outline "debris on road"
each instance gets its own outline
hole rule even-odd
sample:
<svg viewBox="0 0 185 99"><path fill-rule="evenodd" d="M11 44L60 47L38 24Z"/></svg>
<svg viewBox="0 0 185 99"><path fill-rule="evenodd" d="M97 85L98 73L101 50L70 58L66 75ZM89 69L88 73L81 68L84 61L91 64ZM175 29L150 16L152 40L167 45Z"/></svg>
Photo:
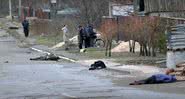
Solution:
<svg viewBox="0 0 185 99"><path fill-rule="evenodd" d="M17 27L11 26L13 27L9 27L9 29L19 29L19 27Z"/></svg>
<svg viewBox="0 0 185 99"><path fill-rule="evenodd" d="M184 76L185 78L185 62L181 63L176 65L175 73L174 71L173 75L180 76Z"/></svg>
<svg viewBox="0 0 185 99"><path fill-rule="evenodd" d="M129 52L129 42L127 42L121 41L123 42L119 42L121 43L115 47L110 51L112 52ZM140 46L138 42L136 42L135 49L136 52L139 52L140 48Z"/></svg>
<svg viewBox="0 0 185 99"><path fill-rule="evenodd" d="M44 56L42 56L34 58L30 58L30 60L37 60L40 61L38 60L43 61L58 61L60 58L61 60L61 58L53 54L47 54Z"/></svg>
<svg viewBox="0 0 185 99"><path fill-rule="evenodd" d="M86 51L86 49L80 49L80 53L85 53Z"/></svg>

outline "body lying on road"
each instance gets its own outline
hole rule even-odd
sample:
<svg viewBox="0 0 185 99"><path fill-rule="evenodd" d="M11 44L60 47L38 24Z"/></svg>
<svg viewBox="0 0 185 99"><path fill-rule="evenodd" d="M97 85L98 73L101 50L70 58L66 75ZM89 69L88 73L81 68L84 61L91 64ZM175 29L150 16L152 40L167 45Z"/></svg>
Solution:
<svg viewBox="0 0 185 99"><path fill-rule="evenodd" d="M150 84L155 84L166 83L170 83L178 81L177 80L175 75L171 75L169 74L176 71L173 69L168 69L165 74L156 74L149 77L143 80L136 81L132 83L129 84L131 85L135 85Z"/></svg>
<svg viewBox="0 0 185 99"><path fill-rule="evenodd" d="M47 61L51 60L49 61L58 61L60 58L57 56L53 54L47 54L44 56L42 56L34 58L30 58L30 60L36 60Z"/></svg>

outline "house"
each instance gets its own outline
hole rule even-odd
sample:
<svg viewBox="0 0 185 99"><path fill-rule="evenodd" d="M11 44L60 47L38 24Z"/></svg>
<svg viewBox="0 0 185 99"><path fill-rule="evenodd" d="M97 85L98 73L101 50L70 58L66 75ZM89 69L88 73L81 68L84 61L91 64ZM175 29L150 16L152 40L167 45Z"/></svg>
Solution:
<svg viewBox="0 0 185 99"><path fill-rule="evenodd" d="M180 64L185 62L185 42L184 44L185 38L185 34L184 30L185 26L185 0L134 0L134 10L138 15L155 16L164 17L170 20L176 21L176 24L179 24L167 29L168 39L168 44L167 49L168 47L167 56L167 60L166 64L168 68L176 68L176 66Z"/></svg>
<svg viewBox="0 0 185 99"><path fill-rule="evenodd" d="M21 19L24 19L24 17L35 17L43 19L47 19L50 18L50 13L49 15L48 9L50 9L50 0L22 0L21 2L22 4L21 10L22 9L21 13L22 11L21 15Z"/></svg>
<svg viewBox="0 0 185 99"><path fill-rule="evenodd" d="M134 5L134 9L135 13L139 14L140 15L157 16L170 18L169 17L181 18L185 18L185 0L135 0L133 1Z"/></svg>

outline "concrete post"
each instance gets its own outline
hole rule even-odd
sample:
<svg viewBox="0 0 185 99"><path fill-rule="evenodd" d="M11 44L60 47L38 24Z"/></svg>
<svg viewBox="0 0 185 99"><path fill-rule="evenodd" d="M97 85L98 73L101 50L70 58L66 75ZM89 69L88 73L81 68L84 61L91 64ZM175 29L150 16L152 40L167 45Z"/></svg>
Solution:
<svg viewBox="0 0 185 99"><path fill-rule="evenodd" d="M21 17L21 10L22 6L21 8L22 3L21 5L21 0L19 0L19 5L18 14L19 20Z"/></svg>
<svg viewBox="0 0 185 99"><path fill-rule="evenodd" d="M175 53L172 51L168 51L167 54L167 63L166 63L168 68L172 68L175 69L176 67L175 57Z"/></svg>
<svg viewBox="0 0 185 99"><path fill-rule="evenodd" d="M112 2L109 2L109 17L112 17Z"/></svg>
<svg viewBox="0 0 185 99"><path fill-rule="evenodd" d="M12 5L11 0L9 0L9 15L12 20Z"/></svg>

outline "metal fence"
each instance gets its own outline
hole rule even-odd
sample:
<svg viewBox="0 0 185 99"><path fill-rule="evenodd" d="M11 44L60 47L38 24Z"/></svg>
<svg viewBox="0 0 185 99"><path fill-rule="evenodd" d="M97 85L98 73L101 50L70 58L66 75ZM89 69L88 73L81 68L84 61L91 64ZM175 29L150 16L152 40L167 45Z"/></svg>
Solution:
<svg viewBox="0 0 185 99"><path fill-rule="evenodd" d="M183 50L185 51L185 24L180 24L178 25L174 26L170 29L172 30L168 33L168 50L176 51Z"/></svg>

